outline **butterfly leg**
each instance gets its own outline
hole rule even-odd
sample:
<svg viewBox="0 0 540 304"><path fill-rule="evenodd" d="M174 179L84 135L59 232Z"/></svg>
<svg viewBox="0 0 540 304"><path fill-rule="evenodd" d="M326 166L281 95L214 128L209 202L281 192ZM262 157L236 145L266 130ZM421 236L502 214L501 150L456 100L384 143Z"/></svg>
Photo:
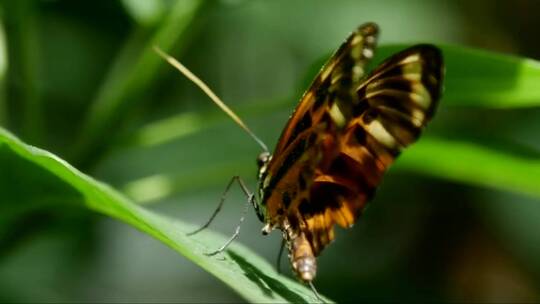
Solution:
<svg viewBox="0 0 540 304"><path fill-rule="evenodd" d="M189 236L196 234L201 231L205 229L210 225L221 209L225 201L227 195L232 185L236 180L244 193L250 202L250 197L254 196L251 194L242 180L239 176L236 176L232 177L222 195L219 203L217 207L207 222L199 228L194 231L187 233L188 237Z"/></svg>
<svg viewBox="0 0 540 304"><path fill-rule="evenodd" d="M238 237L240 231L241 225L243 222L245 218L245 216L247 212L252 199L252 195L251 195L248 201L245 203L243 212L238 225L236 226L235 231L231 238L224 244L218 249L216 251L208 253L205 253L205 255L210 256L212 256L222 252Z"/></svg>

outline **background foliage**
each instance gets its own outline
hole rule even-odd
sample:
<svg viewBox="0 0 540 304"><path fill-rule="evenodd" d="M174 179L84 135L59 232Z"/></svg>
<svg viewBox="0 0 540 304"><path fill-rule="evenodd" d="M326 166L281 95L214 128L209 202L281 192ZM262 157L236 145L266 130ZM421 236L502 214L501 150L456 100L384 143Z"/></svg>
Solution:
<svg viewBox="0 0 540 304"><path fill-rule="evenodd" d="M150 50L154 44L172 52L215 90L272 147L294 105L324 58L361 22L376 21L382 28L380 58L409 43L428 42L442 45L448 62L445 98L434 121L420 142L402 156L386 177L376 197L354 229L339 232L336 242L321 255L317 285L322 293L339 302L353 298L467 301L538 301L540 286L539 182L539 64L524 57L540 58L536 13L540 7L535 1L285 1L208 1L126 0L120 1L2 0L0 38L0 125L26 142L57 154L78 169L119 189L132 200L158 214L195 224L206 220L230 176L240 174L254 187L256 145L193 86L167 66ZM22 144L3 131L0 160L0 301L238 301L240 296L195 264L159 242L125 224L73 205L82 199L80 189L58 183L53 175L32 169L41 152ZM279 246L279 234L260 236L260 224L251 210L239 241L273 263ZM243 200L237 190L212 229L229 235L237 221ZM129 219L115 216L162 240ZM28 155L26 163L14 155ZM113 216L117 210L99 210ZM99 194L90 189L85 198ZM243 299L257 299L242 293ZM503 56L486 50L514 55Z"/></svg>

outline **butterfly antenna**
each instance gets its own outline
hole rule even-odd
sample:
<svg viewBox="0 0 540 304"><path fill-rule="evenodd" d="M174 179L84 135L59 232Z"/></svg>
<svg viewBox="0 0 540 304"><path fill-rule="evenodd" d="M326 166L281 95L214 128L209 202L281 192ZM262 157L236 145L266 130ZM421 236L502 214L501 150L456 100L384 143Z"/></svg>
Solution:
<svg viewBox="0 0 540 304"><path fill-rule="evenodd" d="M216 94L201 80L188 69L177 60L164 52L159 48L155 45L154 49L158 54L170 64L178 70L190 80L198 86L208 97L228 115L243 129L262 147L264 151L268 152L268 148L247 126Z"/></svg>

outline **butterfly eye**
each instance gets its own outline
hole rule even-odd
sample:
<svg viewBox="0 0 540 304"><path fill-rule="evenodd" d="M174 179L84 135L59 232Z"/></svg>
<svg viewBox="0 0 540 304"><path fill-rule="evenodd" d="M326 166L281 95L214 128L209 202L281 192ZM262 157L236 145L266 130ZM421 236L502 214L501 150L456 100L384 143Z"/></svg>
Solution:
<svg viewBox="0 0 540 304"><path fill-rule="evenodd" d="M259 168L263 167L266 163L267 164L270 158L270 153L268 152L261 152L257 158L257 164Z"/></svg>

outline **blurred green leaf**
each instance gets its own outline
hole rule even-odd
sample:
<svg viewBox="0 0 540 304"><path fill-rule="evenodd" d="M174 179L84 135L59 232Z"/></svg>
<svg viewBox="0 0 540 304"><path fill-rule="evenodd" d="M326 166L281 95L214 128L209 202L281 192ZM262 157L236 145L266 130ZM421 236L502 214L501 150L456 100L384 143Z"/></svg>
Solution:
<svg viewBox="0 0 540 304"><path fill-rule="evenodd" d="M231 178L231 172L236 172L242 176L247 176L254 169L251 162L246 162L244 158L240 160L232 161L225 163L216 163L200 167L195 170L188 170L180 175L158 174L134 180L126 184L122 188L123 192L136 203L143 204L153 203L172 195L186 191L195 191L203 189L213 185L218 186L222 186L224 182Z"/></svg>
<svg viewBox="0 0 540 304"><path fill-rule="evenodd" d="M8 38L8 52L10 64L9 69L10 76L17 85L16 88L10 96L10 100L16 100L17 104L13 105L20 109L20 117L17 122L17 125L23 133L25 137L35 143L40 143L45 142L44 117L42 110L42 102L38 90L40 60L39 57L38 14L35 1L27 0L19 1L4 1L0 3L5 11L4 18L5 30Z"/></svg>
<svg viewBox="0 0 540 304"><path fill-rule="evenodd" d="M4 178L1 192L10 194L4 201L15 203L19 197L28 197L27 201L38 202L46 200L50 203L79 204L92 210L120 220L154 237L186 257L224 282L249 301L269 303L292 302L298 303L315 301L312 291L291 279L279 275L271 265L240 244L235 243L222 254L210 258L203 253L214 250L225 242L227 238L209 231L202 232L195 237L187 237L186 233L197 227L155 213L136 205L108 186L85 175L58 157L46 151L24 144L6 131L0 128L0 167L9 169L3 173ZM44 189L40 183L48 183ZM40 176L47 177L43 179L35 178Z"/></svg>
<svg viewBox="0 0 540 304"><path fill-rule="evenodd" d="M136 30L116 59L96 98L93 103L83 127L82 133L75 148L74 157L76 162L85 165L99 157L100 151L104 148L102 143L107 142L103 134L107 134L110 139L112 131L126 115L126 111L140 101L140 95L149 88L159 68L163 63L151 48L156 45L167 51L174 46L187 43L185 37L189 31L189 27L203 3L201 0L186 0L176 2L166 17L149 39L141 38L145 33Z"/></svg>
<svg viewBox="0 0 540 304"><path fill-rule="evenodd" d="M158 22L160 18L162 18L166 11L166 6L163 0L121 0L122 3L132 18L139 24L143 26L151 26Z"/></svg>
<svg viewBox="0 0 540 304"><path fill-rule="evenodd" d="M532 196L540 198L540 156L522 156L488 148L476 143L459 140L448 140L439 138L425 137L406 151L396 163L396 169L403 169L458 182L489 187Z"/></svg>
<svg viewBox="0 0 540 304"><path fill-rule="evenodd" d="M6 100L6 81L8 65L8 58L6 41L5 32L3 24L2 19L0 19L0 125L7 125Z"/></svg>
<svg viewBox="0 0 540 304"><path fill-rule="evenodd" d="M138 146L148 147L160 145L187 136L195 134L201 131L230 121L226 114L213 110L214 111L188 112L174 115L145 125L131 135L130 141L133 145ZM277 112L291 106L290 99L282 99L275 101L248 103L242 107L234 110L240 117L250 117L261 116Z"/></svg>

